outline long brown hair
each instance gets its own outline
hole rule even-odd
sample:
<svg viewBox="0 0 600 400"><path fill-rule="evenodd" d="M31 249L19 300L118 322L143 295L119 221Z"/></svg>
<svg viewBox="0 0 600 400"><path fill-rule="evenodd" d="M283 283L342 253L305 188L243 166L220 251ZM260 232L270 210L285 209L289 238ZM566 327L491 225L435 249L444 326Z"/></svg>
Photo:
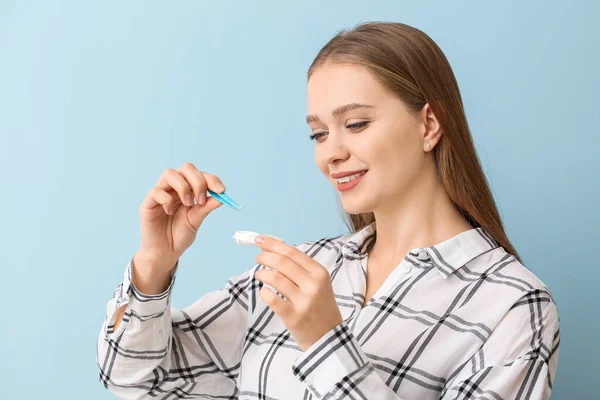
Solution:
<svg viewBox="0 0 600 400"><path fill-rule="evenodd" d="M322 48L308 70L308 80L316 68L328 61L353 64L365 67L389 90L396 95L413 111L420 111L427 102L439 121L443 132L441 138L433 150L437 173L449 197L472 226L484 228L497 243L521 262L520 257L508 238L488 183L477 155L467 121L459 88L450 64L442 51L430 37L420 30L405 24L390 22L369 22L355 26L352 30L341 30ZM342 209L345 222L351 232L355 232L376 220L373 213L349 214Z"/></svg>

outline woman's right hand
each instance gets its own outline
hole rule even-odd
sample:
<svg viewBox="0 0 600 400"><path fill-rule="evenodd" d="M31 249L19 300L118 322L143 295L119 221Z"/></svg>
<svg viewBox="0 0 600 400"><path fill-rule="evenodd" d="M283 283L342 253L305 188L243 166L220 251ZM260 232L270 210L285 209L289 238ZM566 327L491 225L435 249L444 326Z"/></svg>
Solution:
<svg viewBox="0 0 600 400"><path fill-rule="evenodd" d="M177 170L169 168L162 173L155 186L149 191L140 208L141 234L141 242L140 247L133 260L136 265L138 280L142 276L148 279L152 276L162 280L168 276L180 256L191 246L195 239L199 228L206 217L214 210L223 205L214 198L207 196L207 188L218 193L222 193L226 190L222 182L217 176L198 170L192 163L187 162Z"/></svg>

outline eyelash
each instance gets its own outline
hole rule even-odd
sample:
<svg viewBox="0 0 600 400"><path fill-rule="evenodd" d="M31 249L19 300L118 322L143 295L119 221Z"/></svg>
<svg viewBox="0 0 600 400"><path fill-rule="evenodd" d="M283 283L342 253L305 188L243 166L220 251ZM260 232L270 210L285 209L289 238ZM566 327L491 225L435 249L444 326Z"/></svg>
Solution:
<svg viewBox="0 0 600 400"><path fill-rule="evenodd" d="M369 121L363 121L346 126L347 129L359 129L365 127L369 124ZM326 132L321 132L309 135L309 140L314 140L326 134Z"/></svg>

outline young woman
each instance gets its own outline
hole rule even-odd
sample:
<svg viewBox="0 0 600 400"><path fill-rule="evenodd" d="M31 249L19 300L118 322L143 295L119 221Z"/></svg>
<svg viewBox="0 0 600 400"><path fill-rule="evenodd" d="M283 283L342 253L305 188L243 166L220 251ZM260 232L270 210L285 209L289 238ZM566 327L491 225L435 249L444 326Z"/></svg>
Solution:
<svg viewBox="0 0 600 400"><path fill-rule="evenodd" d="M258 244L262 251L256 258L257 265L182 310L169 307L179 258L192 243L203 220L222 204L205 194L208 188L221 193L225 190L217 176L199 170L191 163L164 172L141 206L141 245L127 267L124 278L107 307L107 314L97 342L100 378L107 388L123 399L227 398L250 399L549 399L558 361L559 323L556 305L544 284L524 266L507 236L473 144L457 83L447 59L437 45L422 31L400 23L367 23L337 34L319 53L308 71L308 120L315 143L315 161L325 176L337 189L352 233L291 245L269 238Z"/></svg>

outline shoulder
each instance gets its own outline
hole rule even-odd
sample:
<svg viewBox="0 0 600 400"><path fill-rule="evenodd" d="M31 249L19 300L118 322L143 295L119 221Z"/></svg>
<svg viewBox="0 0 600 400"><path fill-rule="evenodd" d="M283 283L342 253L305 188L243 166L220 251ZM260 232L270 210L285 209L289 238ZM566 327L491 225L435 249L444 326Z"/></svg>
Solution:
<svg viewBox="0 0 600 400"><path fill-rule="evenodd" d="M485 325L489 330L490 335L486 341L487 349L495 349L486 355L491 363L495 357L498 362L505 360L515 360L525 357L541 357L547 362L555 362L560 340L559 317L558 307L547 285L522 263L502 247L497 247L466 264L458 273L457 281L463 293L470 300L463 302L464 309L459 313Z"/></svg>
<svg viewBox="0 0 600 400"><path fill-rule="evenodd" d="M495 336L512 337L512 342L508 343L506 349L524 347L528 349L527 356L520 356L529 358L538 357L551 365L551 370L555 370L557 361L560 338L560 328L558 307L550 291L543 281L516 259L503 273L504 279L512 279L515 283L522 284L524 289L518 296L514 296L509 304L508 310L495 329Z"/></svg>
<svg viewBox="0 0 600 400"><path fill-rule="evenodd" d="M512 289L523 294L536 291L546 292L551 296L550 290L543 281L515 257L511 254L507 253L503 247L498 247L490 251L485 253L477 257L469 262L464 266L465 272L468 276L483 280L488 283Z"/></svg>
<svg viewBox="0 0 600 400"><path fill-rule="evenodd" d="M558 326L558 308L554 298L550 290L542 280L517 259L504 273L508 276L512 276L523 281L528 283L528 290L512 305L511 309L524 306L528 310L530 315L533 313L532 305L537 305L538 316L542 319L541 324L545 326L549 325L554 326Z"/></svg>
<svg viewBox="0 0 600 400"><path fill-rule="evenodd" d="M544 282L521 262L505 251L504 247L499 247L494 250L496 263L496 267L490 269L494 264L489 262L487 266L489 273L485 275L485 279L497 286L496 293L511 292L510 301L507 305L511 314L520 314L525 318L536 318L540 330L549 326L558 329L558 307L550 290ZM505 292L501 287L509 290ZM507 260L503 263L497 261Z"/></svg>

